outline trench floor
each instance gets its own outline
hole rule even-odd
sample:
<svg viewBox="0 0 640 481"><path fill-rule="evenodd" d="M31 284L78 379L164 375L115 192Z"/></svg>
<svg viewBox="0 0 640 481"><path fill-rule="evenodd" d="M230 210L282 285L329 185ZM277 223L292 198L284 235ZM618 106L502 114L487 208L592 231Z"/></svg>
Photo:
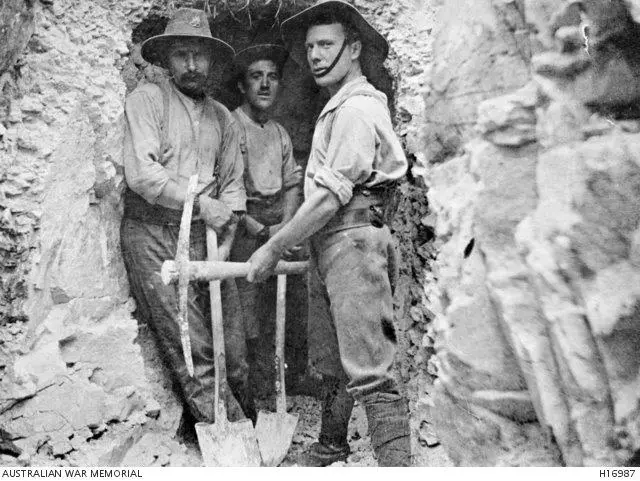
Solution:
<svg viewBox="0 0 640 481"><path fill-rule="evenodd" d="M288 396L287 402L288 412L299 414L299 419L289 452L281 465L283 467L294 467L298 466L296 459L317 439L320 428L320 402L313 397L305 396ZM333 463L332 467L373 467L377 466L371 447L369 437L367 433L367 422L365 412L362 406L356 404L349 425L349 442L352 452L346 462ZM414 438L413 441L414 466L452 466L451 462L440 445L431 448L420 446ZM190 459L202 461L197 442L191 441L186 444ZM275 411L275 404L273 400L257 400L258 410ZM415 429L411 430L415 433Z"/></svg>

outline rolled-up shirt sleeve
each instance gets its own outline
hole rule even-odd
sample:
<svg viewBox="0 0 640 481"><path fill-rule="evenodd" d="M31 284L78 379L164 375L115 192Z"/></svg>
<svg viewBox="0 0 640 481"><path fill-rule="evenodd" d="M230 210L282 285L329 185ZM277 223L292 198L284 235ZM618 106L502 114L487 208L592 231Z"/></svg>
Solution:
<svg viewBox="0 0 640 481"><path fill-rule="evenodd" d="M220 167L220 189L219 200L225 204L234 211L246 211L246 194L243 177L244 171L244 165L241 151L239 145L237 127L235 122L231 122L225 130L223 136L222 144L218 161L221 162Z"/></svg>
<svg viewBox="0 0 640 481"><path fill-rule="evenodd" d="M346 205L352 198L354 185L364 184L373 172L373 161L376 150L376 133L374 124L361 109L344 105L337 111L331 127L330 139L324 163L316 170L313 178L316 183L334 192L342 205Z"/></svg>
<svg viewBox="0 0 640 481"><path fill-rule="evenodd" d="M161 143L161 108L153 95L145 91L134 91L125 101L126 126L125 133L124 158L124 169L125 179L129 187L151 204L155 204L170 177L164 167L159 163Z"/></svg>
<svg viewBox="0 0 640 481"><path fill-rule="evenodd" d="M301 167L297 164L293 155L293 148L291 140L288 134L285 131L283 150L283 162L282 171L283 185L284 189L289 189L301 185L303 175Z"/></svg>

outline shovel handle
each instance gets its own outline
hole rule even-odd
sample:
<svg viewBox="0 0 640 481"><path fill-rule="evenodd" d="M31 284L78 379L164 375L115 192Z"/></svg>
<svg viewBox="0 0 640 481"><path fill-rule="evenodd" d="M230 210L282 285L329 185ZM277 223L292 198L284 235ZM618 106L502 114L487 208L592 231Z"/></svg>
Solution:
<svg viewBox="0 0 640 481"><path fill-rule="evenodd" d="M210 295L213 345L215 373L214 404L215 423L226 423L227 419L226 408L224 402L221 398L226 390L226 364L223 323L222 314L222 305L220 285L220 280L213 280L209 283ZM213 229L207 226L206 230L207 246L207 258L212 261L218 259L218 251L217 234Z"/></svg>
<svg viewBox="0 0 640 481"><path fill-rule="evenodd" d="M276 373L276 381L275 385L276 395L276 411L279 413L286 413L286 399L285 376L284 348L285 334L286 310L286 289L287 279L286 274L281 274L277 276L276 324L276 346L275 351Z"/></svg>

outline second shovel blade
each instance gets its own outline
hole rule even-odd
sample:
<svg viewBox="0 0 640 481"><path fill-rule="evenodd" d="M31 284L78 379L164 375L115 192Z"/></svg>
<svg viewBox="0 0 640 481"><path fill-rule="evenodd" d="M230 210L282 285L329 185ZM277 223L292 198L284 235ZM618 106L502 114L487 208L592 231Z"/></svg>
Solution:
<svg viewBox="0 0 640 481"><path fill-rule="evenodd" d="M286 456L289 450L298 421L298 414L280 413L276 413L259 411L255 431L258 442L258 445L264 466L274 467L279 465Z"/></svg>
<svg viewBox="0 0 640 481"><path fill-rule="evenodd" d="M261 465L260 453L257 444L251 420L245 419L237 422L217 422L210 424L200 422L195 424L198 440L205 466L210 467L257 467Z"/></svg>

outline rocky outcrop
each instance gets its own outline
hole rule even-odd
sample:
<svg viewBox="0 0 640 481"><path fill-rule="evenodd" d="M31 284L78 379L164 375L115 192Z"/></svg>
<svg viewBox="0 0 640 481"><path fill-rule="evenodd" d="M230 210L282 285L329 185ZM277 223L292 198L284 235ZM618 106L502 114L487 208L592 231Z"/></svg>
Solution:
<svg viewBox="0 0 640 481"><path fill-rule="evenodd" d="M17 60L22 54L26 45L34 30L34 0L5 0L0 7L0 45L5 46L0 53L0 76L15 66Z"/></svg>
<svg viewBox="0 0 640 481"><path fill-rule="evenodd" d="M524 17L523 0L498 1L492 0L455 0L442 2L435 24L436 28L433 48L434 56L427 75L429 81L425 94L426 122L423 147L424 159L428 164L441 162L454 154L473 134L476 107L480 101L523 86L529 79L530 40Z"/></svg>
<svg viewBox="0 0 640 481"><path fill-rule="evenodd" d="M535 25L532 80L521 90L479 104L475 125L480 137L467 143L463 154L433 168L428 178L430 202L437 215L436 231L443 243L438 256L435 286L429 298L437 315L435 323L438 376L434 414L439 434L455 463L466 465L620 465L628 461L638 449L638 400L637 304L635 244L639 225L637 187L640 139L635 104L640 88L634 43L638 26L633 19L633 2L610 2L605 9L600 2L524 2L526 22Z"/></svg>
<svg viewBox="0 0 640 481"><path fill-rule="evenodd" d="M9 0L0 6L0 45L4 45L0 52L0 112L6 117L11 107L8 99L15 91L14 72L23 65L18 62L34 30L34 3L21 0ZM16 299L24 299L26 292L21 264L26 260L29 251L25 247L25 237L30 236L32 220L24 216L20 224L4 221L5 227L0 245L0 283L2 290L0 297L0 324L7 318L20 317L20 309L11 302ZM34 176L21 176L18 171L5 172L6 182L10 184L9 195L17 195L27 188L35 180ZM0 146L7 142L7 130L4 124L0 124ZM37 106L27 106L27 108L37 108Z"/></svg>
<svg viewBox="0 0 640 481"><path fill-rule="evenodd" d="M66 464L95 465L100 458L107 464L119 464L127 446L137 443L149 423L162 423L172 404L161 410L149 380L137 338L138 328L119 251L120 193L122 189L122 105L125 89L120 73L135 14L144 12L144 2L84 2L76 0L58 0L44 4L28 2L36 23L19 69L8 70L7 108L0 113L0 189L3 289L0 352L0 425L15 451L2 450L1 464ZM2 24L11 33L15 24Z"/></svg>

